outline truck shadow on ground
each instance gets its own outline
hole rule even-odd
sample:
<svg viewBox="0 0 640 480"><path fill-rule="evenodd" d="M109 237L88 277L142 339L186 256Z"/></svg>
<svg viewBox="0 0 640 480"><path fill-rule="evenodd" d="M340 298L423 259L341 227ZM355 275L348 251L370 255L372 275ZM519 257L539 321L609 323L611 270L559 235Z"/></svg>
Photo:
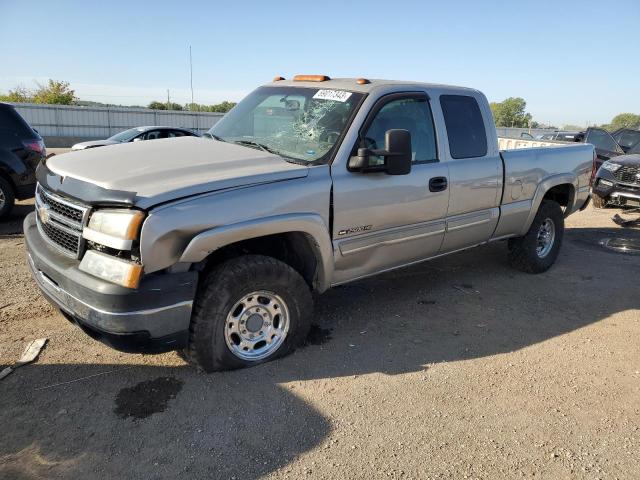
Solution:
<svg viewBox="0 0 640 480"><path fill-rule="evenodd" d="M3 381L0 387L0 406L3 433L0 439L0 476L19 479L61 476L67 478L172 478L189 475L198 478L256 478L278 470L312 449L321 448L333 430L333 421L317 409L332 396L325 379L373 374L396 375L420 372L428 378L428 367L439 362L454 362L515 351L592 324L615 313L640 307L638 295L620 295L620 271L630 280L640 275L640 257L609 252L597 245L600 238L615 236L640 237L636 230L574 228L566 232L564 248L556 266L547 273L534 276L513 271L506 265L504 244L490 245L331 290L320 298L315 316L317 340L287 358L246 370L206 375L186 366L166 367L154 357L139 357L138 365L96 364L29 365ZM313 399L308 400L296 390L306 381L316 382ZM45 386L86 377L81 381L39 390Z"/></svg>
<svg viewBox="0 0 640 480"><path fill-rule="evenodd" d="M10 214L4 219L0 221L0 238L23 234L23 222L25 217L34 210L33 200L16 204Z"/></svg>

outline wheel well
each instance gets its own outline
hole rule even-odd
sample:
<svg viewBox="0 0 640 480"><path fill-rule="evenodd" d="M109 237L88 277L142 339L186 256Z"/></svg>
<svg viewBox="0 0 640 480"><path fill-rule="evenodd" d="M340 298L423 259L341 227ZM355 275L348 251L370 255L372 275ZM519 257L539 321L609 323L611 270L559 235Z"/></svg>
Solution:
<svg viewBox="0 0 640 480"><path fill-rule="evenodd" d="M556 201L560 206L567 207L573 203L575 193L574 186L570 184L561 184L553 187L546 192L543 199Z"/></svg>
<svg viewBox="0 0 640 480"><path fill-rule="evenodd" d="M320 255L315 242L311 236L302 232L288 232L254 238L227 245L217 250L207 257L200 265L200 269L208 270L227 260L248 254L265 255L284 262L300 273L310 288L315 289L320 279Z"/></svg>

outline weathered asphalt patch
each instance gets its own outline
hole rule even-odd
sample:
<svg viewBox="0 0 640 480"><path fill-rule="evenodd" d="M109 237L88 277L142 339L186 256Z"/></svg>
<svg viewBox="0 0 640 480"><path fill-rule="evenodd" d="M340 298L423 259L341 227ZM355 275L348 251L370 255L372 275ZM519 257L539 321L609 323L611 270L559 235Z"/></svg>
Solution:
<svg viewBox="0 0 640 480"><path fill-rule="evenodd" d="M116 398L116 404L115 413L122 418L132 417L135 419L140 419L145 418L153 414L165 411L169 400L173 399L182 388L183 382L172 377L160 377L156 379L139 383L133 387L123 388L118 394Z"/></svg>

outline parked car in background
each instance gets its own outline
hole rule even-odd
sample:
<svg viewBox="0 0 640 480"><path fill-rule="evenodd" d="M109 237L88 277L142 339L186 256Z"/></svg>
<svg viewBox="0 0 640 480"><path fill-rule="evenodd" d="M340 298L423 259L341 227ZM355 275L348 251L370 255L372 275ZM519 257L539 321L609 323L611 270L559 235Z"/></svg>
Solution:
<svg viewBox="0 0 640 480"><path fill-rule="evenodd" d="M594 206L601 208L611 205L623 207L627 206L636 207L640 207L640 143L636 143L634 147L628 150L627 154L615 156L615 157L605 161L597 171L593 184L593 198Z"/></svg>
<svg viewBox="0 0 640 480"><path fill-rule="evenodd" d="M556 131L554 132L548 133L537 136L536 139L544 140L559 141L572 142L579 141L578 138L582 132L560 131Z"/></svg>
<svg viewBox="0 0 640 480"><path fill-rule="evenodd" d="M28 262L42 293L70 319L93 337L122 350L152 352L182 349L185 358L209 371L251 366L285 355L303 342L311 326L313 293L382 272L489 242L508 240L508 256L512 267L530 273L546 272L556 260L563 239L564 218L587 206L595 148L589 144L500 151L489 103L481 92L467 88L385 80L337 79L316 75L275 81L252 92L210 130L208 138L191 138L134 144L55 156L39 168L35 211L25 218L24 228Z"/></svg>
<svg viewBox="0 0 640 480"><path fill-rule="evenodd" d="M612 138L615 140L625 153L629 153L629 151L640 144L640 130L623 128L617 130L611 134Z"/></svg>
<svg viewBox="0 0 640 480"><path fill-rule="evenodd" d="M603 163L611 158L624 154L625 152L608 131L601 128L593 127L589 127L585 133L581 141L584 143L591 143L595 148L597 158L594 167L594 172L598 170Z"/></svg>
<svg viewBox="0 0 640 480"><path fill-rule="evenodd" d="M36 183L35 174L36 167L46 156L45 144L40 136L19 114L12 105L0 103L0 218L7 216L13 208L15 200L21 200L33 197Z"/></svg>
<svg viewBox="0 0 640 480"><path fill-rule="evenodd" d="M72 146L72 150L83 150L98 147L138 141L177 137L192 136L200 137L200 134L188 129L175 127L151 126L146 126L128 129L104 140L97 140L78 143Z"/></svg>

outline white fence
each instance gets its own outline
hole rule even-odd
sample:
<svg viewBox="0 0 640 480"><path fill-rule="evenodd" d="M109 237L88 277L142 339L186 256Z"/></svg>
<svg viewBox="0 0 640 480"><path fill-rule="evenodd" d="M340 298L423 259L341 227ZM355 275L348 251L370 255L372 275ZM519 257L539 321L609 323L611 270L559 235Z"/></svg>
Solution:
<svg viewBox="0 0 640 480"><path fill-rule="evenodd" d="M134 108L110 107L89 107L58 105L49 105L22 103L13 104L24 119L44 137L105 138L132 127L152 125L181 127L191 129L203 133L210 129L224 114L207 112L169 111Z"/></svg>

